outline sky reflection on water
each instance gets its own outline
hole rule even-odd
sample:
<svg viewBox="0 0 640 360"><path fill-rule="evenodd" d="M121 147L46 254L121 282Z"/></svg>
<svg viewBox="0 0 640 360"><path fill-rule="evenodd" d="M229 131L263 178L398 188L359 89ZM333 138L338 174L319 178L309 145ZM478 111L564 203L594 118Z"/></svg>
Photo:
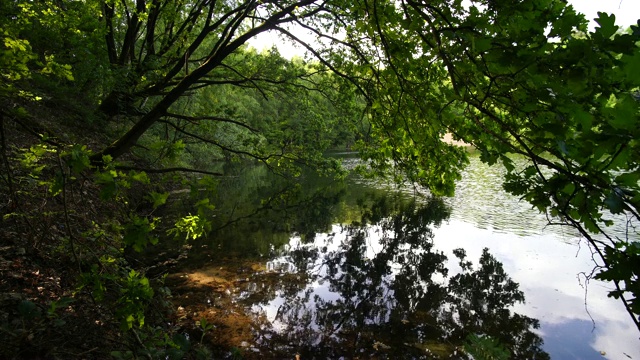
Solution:
<svg viewBox="0 0 640 360"><path fill-rule="evenodd" d="M527 304L516 306L517 311L540 320L541 324L540 332L548 345L544 348L549 351L553 358L564 359L640 359L640 335L619 300L606 297L614 285L594 280L588 281L585 294L585 275L591 272L595 264L588 245L573 229L557 226L548 226L548 219L528 204L506 193L501 186L501 168L483 165L477 157L472 157L470 165L456 189L456 196L448 201L452 208L451 220L437 231L435 239L437 245L446 248L464 247L471 254L478 253L484 247L489 247L494 255L504 264L507 271L520 285L527 299ZM580 343L577 339L576 333L582 334ZM615 228L619 232L624 232L623 228Z"/></svg>
<svg viewBox="0 0 640 360"><path fill-rule="evenodd" d="M305 270L308 282L296 292L277 291L272 299L258 305L252 303L252 309L265 317L271 328L263 327L258 333L258 343L274 345L273 339L280 337L280 342L291 344L306 358L363 357L425 359L436 357L462 356L460 349L470 334L488 335L508 347L515 358L549 358L540 347L542 340L531 331L537 327L537 320L511 311L512 304L523 300L523 295L491 254L484 250L477 260L466 257L461 249L456 256L464 268L452 275L447 267L447 256L434 249L432 229L449 216L447 208L441 201L432 199L425 204L413 205L387 213L375 213L386 206L373 203L369 217L366 212L359 225L334 225L329 233L316 234L311 240L293 236L287 249L274 259L278 263L292 263L287 269ZM245 298L251 298L251 291L246 291Z"/></svg>
<svg viewBox="0 0 640 360"><path fill-rule="evenodd" d="M526 298L526 303L515 305L515 311L540 320L541 325L539 331L545 342L544 349L557 359L602 359L601 351L606 352L604 358L619 359L640 359L640 347L639 334L620 302L607 296L610 285L593 279L588 283L585 306L584 272L589 273L593 267L590 251L584 243L579 247L576 239L561 239L555 234L519 236L477 228L472 224L457 220L452 220L436 231L435 244L446 253L457 247L464 247L472 257L486 247L503 263L506 271L518 283Z"/></svg>
<svg viewBox="0 0 640 360"><path fill-rule="evenodd" d="M547 219L528 205L508 195L500 188L500 168L488 168L473 159L470 167L464 174L454 198L441 200L417 197L414 188L395 189L387 184L354 178L343 184L317 184L307 179L297 185L277 211L277 202L267 210L243 209L246 203L264 204L265 192L284 194L276 183L264 180L267 176L258 168L252 169L244 179L234 179L222 192L231 204L217 204L220 221L233 221L226 215L232 213L244 221L216 230L209 246L222 252L241 253L245 256L268 256L266 273L254 273L238 300L262 318L260 329L256 331L257 344L277 354L303 353L308 358L338 358L342 356L391 358L431 358L426 351L450 356L470 333L488 334L513 347L518 358L587 359L640 359L639 335L620 302L606 296L610 285L593 280L588 283L585 308L585 276L595 266L585 242L569 229L547 226ZM473 268L463 269L453 250L463 248ZM506 287L510 278L519 285L518 289ZM305 271L303 277L292 277L295 271Z"/></svg>

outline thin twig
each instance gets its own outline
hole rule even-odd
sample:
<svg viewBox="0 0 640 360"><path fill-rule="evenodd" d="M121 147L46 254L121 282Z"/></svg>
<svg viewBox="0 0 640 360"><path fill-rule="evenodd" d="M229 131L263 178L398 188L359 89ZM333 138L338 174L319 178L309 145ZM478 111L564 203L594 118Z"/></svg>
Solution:
<svg viewBox="0 0 640 360"><path fill-rule="evenodd" d="M585 279L583 289L584 287L584 307L585 311L591 320L592 322L592 333L596 330L596 325L595 321L588 308L588 284L591 277L591 275L587 275L586 273L582 272L578 274L578 280L580 283L580 274L582 274L583 275Z"/></svg>
<svg viewBox="0 0 640 360"><path fill-rule="evenodd" d="M72 233L71 228L68 209L67 205L66 188L66 175L62 161L62 159L59 150L57 153L58 161L61 173L62 183L62 195L64 214L65 221L67 233L68 234L73 256L77 266L79 272L82 272L79 260L77 254L75 246L75 239Z"/></svg>
<svg viewBox="0 0 640 360"><path fill-rule="evenodd" d="M146 356L149 360L153 360L152 357L148 351L147 347L144 344L141 340L137 332L133 329L130 330L133 332L135 338L138 343L146 352L145 354Z"/></svg>
<svg viewBox="0 0 640 360"><path fill-rule="evenodd" d="M0 142L2 155L2 159L6 168L6 175L7 183L9 190L9 196L11 201L15 203L15 199L13 198L15 194L14 192L12 179L11 174L11 170L7 155L6 137L4 131L4 113L0 111Z"/></svg>

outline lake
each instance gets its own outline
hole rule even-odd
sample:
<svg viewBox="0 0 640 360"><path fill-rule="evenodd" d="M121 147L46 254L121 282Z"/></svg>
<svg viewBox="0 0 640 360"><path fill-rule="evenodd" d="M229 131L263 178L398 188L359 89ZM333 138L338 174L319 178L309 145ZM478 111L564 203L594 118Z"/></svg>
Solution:
<svg viewBox="0 0 640 360"><path fill-rule="evenodd" d="M170 277L176 301L181 306L176 321L186 328L203 319L211 326L203 339L222 356L252 359L277 358L326 359L396 359L465 358L465 353L510 354L511 358L562 359L640 359L640 335L620 302L605 296L612 285L587 278L595 265L588 245L571 229L548 225L545 216L501 190L501 168L488 167L473 156L453 198L434 198L415 187L400 187L351 175L343 182L306 174L292 183L272 174L262 165L227 170L229 177L222 180L213 196L216 204L214 228L209 237L190 243L188 263ZM345 153L344 167L351 168L359 161Z"/></svg>

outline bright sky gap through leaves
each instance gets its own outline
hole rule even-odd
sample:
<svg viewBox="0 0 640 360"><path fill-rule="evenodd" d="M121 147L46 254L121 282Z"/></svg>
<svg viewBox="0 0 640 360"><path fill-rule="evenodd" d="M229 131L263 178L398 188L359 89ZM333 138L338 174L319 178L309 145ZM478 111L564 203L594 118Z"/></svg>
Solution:
<svg viewBox="0 0 640 360"><path fill-rule="evenodd" d="M589 22L589 29L592 30L598 24L593 20L598 16L597 12L604 12L614 14L616 18L616 24L624 28L636 23L640 18L640 1L636 0L567 0L578 12L583 13ZM249 45L254 47L259 50L271 48L274 44L285 58L291 58L294 56L301 56L305 53L303 48L294 46L290 41L284 41L279 38L277 34L272 33L264 33L257 37L250 40ZM311 40L314 38L303 33L295 33L305 40Z"/></svg>

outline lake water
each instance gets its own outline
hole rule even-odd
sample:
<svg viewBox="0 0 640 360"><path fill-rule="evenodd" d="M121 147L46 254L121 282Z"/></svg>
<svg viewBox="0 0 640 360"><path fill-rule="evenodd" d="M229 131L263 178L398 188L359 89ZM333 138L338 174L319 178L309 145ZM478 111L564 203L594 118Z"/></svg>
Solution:
<svg viewBox="0 0 640 360"><path fill-rule="evenodd" d="M435 243L442 248L464 247L469 254L477 254L482 247L488 247L496 258L503 263L505 270L520 286L525 295L526 302L515 306L514 311L540 320L540 327L536 332L542 336L544 343L543 349L549 353L553 359L640 359L640 334L620 302L607 296L608 291L613 289L613 285L594 280L588 281L585 289L585 274L589 274L594 266L592 254L586 242L572 229L548 226L546 217L530 207L526 202L521 202L502 190L500 184L500 171L486 166L475 158L457 188L457 193L451 204L453 209L450 222L436 231Z"/></svg>
<svg viewBox="0 0 640 360"><path fill-rule="evenodd" d="M243 354L244 358L292 358L299 353L302 359L465 358L464 351L492 350L519 359L640 359L640 335L620 302L605 295L612 285L586 278L595 266L589 248L572 229L548 226L546 217L501 190L501 169L487 167L474 158L458 185L455 198L439 199L421 195L418 188L401 188L352 176L342 183L309 175L292 184L270 175L264 167L245 168L219 185L214 232L192 246L190 265L174 276L190 280L182 285L194 287L177 294L193 306L187 310L194 319L204 317L215 325L208 340ZM358 160L346 158L345 167L350 167Z"/></svg>

